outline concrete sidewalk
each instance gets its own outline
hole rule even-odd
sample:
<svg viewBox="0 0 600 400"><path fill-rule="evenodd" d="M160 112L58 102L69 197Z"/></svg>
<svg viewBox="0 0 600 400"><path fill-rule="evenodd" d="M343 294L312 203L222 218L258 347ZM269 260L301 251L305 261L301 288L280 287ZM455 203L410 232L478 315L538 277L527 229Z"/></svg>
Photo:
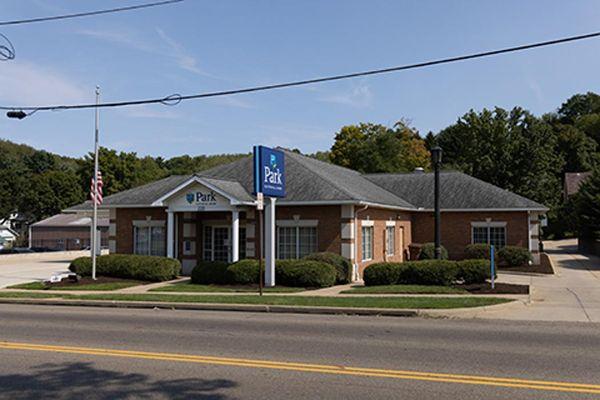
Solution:
<svg viewBox="0 0 600 400"><path fill-rule="evenodd" d="M544 321L600 322L600 257L583 255L577 252L577 243L575 239L558 241L544 241L545 249L554 263L556 275L542 276L537 275L529 277L521 275L515 275L509 278L507 274L502 274L503 280L509 279L514 283L522 283L529 281L531 285L531 302L521 301L514 302L502 308L481 310L477 309L439 312L435 311L428 312L429 315L465 318L481 318Z"/></svg>

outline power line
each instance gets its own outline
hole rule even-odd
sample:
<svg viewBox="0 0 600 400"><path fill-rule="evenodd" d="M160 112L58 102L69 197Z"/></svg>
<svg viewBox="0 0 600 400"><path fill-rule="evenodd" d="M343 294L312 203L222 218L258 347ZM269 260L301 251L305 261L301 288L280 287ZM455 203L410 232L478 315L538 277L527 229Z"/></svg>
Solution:
<svg viewBox="0 0 600 400"><path fill-rule="evenodd" d="M182 2L185 0L166 0L157 2L110 9L100 10L70 14L53 16L35 18L0 22L0 26L15 25L50 21L57 20L67 19L90 16L104 14L120 12L146 8Z"/></svg>
<svg viewBox="0 0 600 400"><path fill-rule="evenodd" d="M4 43L0 43L0 61L4 61L13 60L15 57L15 50L13 45L11 41L4 34L0 33L0 40L3 40Z"/></svg>
<svg viewBox="0 0 600 400"><path fill-rule="evenodd" d="M58 110L119 107L135 105L152 104L159 104L174 105L184 100L208 98L263 91L327 82L401 71L480 58L526 50L570 42L599 37L600 31L587 34L528 44L512 47L429 61L419 63L345 74L296 81L260 86L212 92L208 92L188 95L173 94L168 96L159 98L92 104L58 105L32 107L0 106L1 110L16 110L39 111Z"/></svg>

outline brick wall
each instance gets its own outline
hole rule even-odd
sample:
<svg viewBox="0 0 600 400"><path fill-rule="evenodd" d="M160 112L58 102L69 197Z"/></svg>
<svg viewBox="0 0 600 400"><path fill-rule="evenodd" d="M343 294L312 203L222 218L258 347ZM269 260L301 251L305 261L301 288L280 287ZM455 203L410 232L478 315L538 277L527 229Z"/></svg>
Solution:
<svg viewBox="0 0 600 400"><path fill-rule="evenodd" d="M116 236L110 236L109 240L116 240L116 253L122 253L129 254L133 253L133 220L146 220L149 218L152 220L161 220L166 222L167 216L166 209L161 207L162 208L121 208L116 210L116 217L113 221L112 217L110 223L116 223Z"/></svg>
<svg viewBox="0 0 600 400"><path fill-rule="evenodd" d="M528 248L528 219L527 212L442 212L441 219L441 240L442 244L448 251L450 259L459 259L464 257L464 251L466 246L471 243L471 222L486 222L486 218L490 218L494 222L506 222L507 245L517 246ZM433 242L434 238L434 217L433 213L414 213L412 219L412 238L414 242L419 243Z"/></svg>
<svg viewBox="0 0 600 400"><path fill-rule="evenodd" d="M45 247L53 249L68 250L80 250L90 245L90 234L91 229L89 226L73 227L47 227L31 226L31 245L34 247ZM101 235L101 246L108 246L108 227L100 227Z"/></svg>
<svg viewBox="0 0 600 400"><path fill-rule="evenodd" d="M333 252L339 254L341 253L341 215L340 206L334 205L330 206L302 206L298 207L292 206L276 206L276 220L293 220L294 216L298 216L300 220L318 220L317 236L318 246L318 251L323 252Z"/></svg>
<svg viewBox="0 0 600 400"><path fill-rule="evenodd" d="M407 212L373 208L369 208L363 211L359 211L357 218L358 222L357 236L359 273L361 274L365 267L372 263L385 261L396 262L402 262L405 258L405 251L408 251L408 246L412 241L412 233L411 229L412 221L411 214ZM362 246L362 225L365 220L373 221L373 256L371 260L363 261ZM387 221L395 221L395 251L393 256L386 256L386 235Z"/></svg>

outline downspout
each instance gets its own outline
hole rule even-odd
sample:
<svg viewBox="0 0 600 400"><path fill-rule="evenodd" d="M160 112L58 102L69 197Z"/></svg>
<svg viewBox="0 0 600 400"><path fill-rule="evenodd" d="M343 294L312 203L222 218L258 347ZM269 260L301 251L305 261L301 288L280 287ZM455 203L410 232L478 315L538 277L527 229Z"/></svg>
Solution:
<svg viewBox="0 0 600 400"><path fill-rule="evenodd" d="M358 210L355 210L354 215L354 256L353 275L352 280L356 282L359 278L358 253L358 214L368 209L369 205L365 205L364 207Z"/></svg>

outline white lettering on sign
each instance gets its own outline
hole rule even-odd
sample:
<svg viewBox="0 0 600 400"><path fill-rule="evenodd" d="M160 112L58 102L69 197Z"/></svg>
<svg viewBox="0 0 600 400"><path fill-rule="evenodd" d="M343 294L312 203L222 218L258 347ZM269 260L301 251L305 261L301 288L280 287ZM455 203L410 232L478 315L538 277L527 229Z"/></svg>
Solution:
<svg viewBox="0 0 600 400"><path fill-rule="evenodd" d="M264 175L264 183L266 183L282 185L282 175L278 167L275 171L273 171L267 166L265 166L264 169L265 174Z"/></svg>

